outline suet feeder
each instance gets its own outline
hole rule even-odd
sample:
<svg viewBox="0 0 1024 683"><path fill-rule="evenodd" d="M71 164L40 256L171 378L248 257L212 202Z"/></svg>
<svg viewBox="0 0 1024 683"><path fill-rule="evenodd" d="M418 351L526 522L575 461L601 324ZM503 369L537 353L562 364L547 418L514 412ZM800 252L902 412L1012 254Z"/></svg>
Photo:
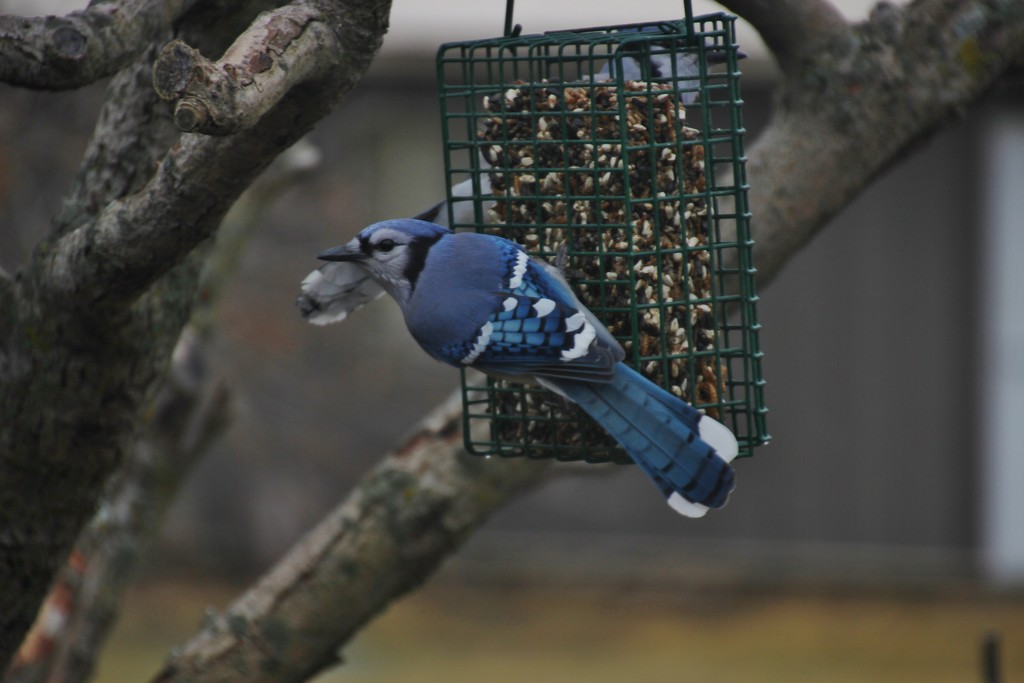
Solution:
<svg viewBox="0 0 1024 683"><path fill-rule="evenodd" d="M687 1L683 20L520 35L507 16L504 37L441 45L437 61L450 227L496 234L522 243L529 253L559 265L579 297L622 343L629 363L653 381L729 426L739 439L741 457L767 441L746 180L735 17L723 13L694 17ZM485 385L477 384L462 373L466 447L473 454L629 463L626 453L581 410L544 389L488 378Z"/></svg>

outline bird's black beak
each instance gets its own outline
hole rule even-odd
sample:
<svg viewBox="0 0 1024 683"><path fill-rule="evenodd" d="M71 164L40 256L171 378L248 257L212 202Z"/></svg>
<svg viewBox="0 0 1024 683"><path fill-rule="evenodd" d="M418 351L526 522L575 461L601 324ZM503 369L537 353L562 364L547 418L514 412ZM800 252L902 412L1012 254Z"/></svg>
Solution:
<svg viewBox="0 0 1024 683"><path fill-rule="evenodd" d="M355 239L343 245L332 248L318 254L317 258L321 260L338 262L343 261L361 261L366 258L366 254L362 249L358 239Z"/></svg>

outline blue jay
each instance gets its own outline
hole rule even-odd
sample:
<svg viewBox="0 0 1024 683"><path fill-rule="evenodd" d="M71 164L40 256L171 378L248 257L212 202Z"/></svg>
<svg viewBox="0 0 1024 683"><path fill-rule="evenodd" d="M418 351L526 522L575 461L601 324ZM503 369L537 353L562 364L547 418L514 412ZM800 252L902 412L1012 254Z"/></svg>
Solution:
<svg viewBox="0 0 1024 683"><path fill-rule="evenodd" d="M319 324L340 320L367 301L367 288L372 293L387 292L398 302L411 335L433 358L456 367L472 367L491 375L519 382L535 382L578 404L611 434L659 488L673 510L695 518L724 505L734 485L734 472L729 463L738 452L737 440L727 428L656 385L623 363L624 351L606 328L579 301L556 267L529 257L519 244L496 236L469 232L455 233L442 226L417 219L396 219L372 224L349 242L318 255L336 269L314 271L304 282L300 306L308 319Z"/></svg>

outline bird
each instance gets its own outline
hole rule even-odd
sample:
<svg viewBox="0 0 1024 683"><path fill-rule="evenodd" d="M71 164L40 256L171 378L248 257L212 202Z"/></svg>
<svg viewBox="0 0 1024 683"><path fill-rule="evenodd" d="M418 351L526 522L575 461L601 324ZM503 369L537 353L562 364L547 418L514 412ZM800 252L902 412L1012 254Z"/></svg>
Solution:
<svg viewBox="0 0 1024 683"><path fill-rule="evenodd" d="M701 517L710 509L724 506L734 486L735 476L730 462L738 453L737 439L727 427L661 388L624 363L625 351L605 327L579 300L558 267L530 256L520 244L497 236L473 232L454 232L446 227L411 217L374 222L346 243L319 253L317 258L342 268L346 276L338 283L317 270L303 281L299 309L313 324L339 321L368 301L364 292L353 298L330 296L333 306L314 307L324 289L335 292L355 286L355 292L370 283L396 300L410 333L428 355L451 366L474 368L499 378L540 385L579 405L621 445L628 455L655 484L673 510L689 517Z"/></svg>

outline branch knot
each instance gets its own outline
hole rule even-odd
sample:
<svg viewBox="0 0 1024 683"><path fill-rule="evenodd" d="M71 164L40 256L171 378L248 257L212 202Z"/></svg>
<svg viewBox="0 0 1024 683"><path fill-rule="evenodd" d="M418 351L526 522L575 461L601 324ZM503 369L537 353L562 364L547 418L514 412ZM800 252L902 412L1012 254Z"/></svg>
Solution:
<svg viewBox="0 0 1024 683"><path fill-rule="evenodd" d="M261 15L249 29L241 35L217 62L211 61L180 40L173 41L164 47L154 66L154 86L161 98L175 105L175 123L181 131L223 136L250 128L296 85L324 75L331 67L330 60L322 60L322 55L336 53L332 35L313 8L300 5L290 5Z"/></svg>

